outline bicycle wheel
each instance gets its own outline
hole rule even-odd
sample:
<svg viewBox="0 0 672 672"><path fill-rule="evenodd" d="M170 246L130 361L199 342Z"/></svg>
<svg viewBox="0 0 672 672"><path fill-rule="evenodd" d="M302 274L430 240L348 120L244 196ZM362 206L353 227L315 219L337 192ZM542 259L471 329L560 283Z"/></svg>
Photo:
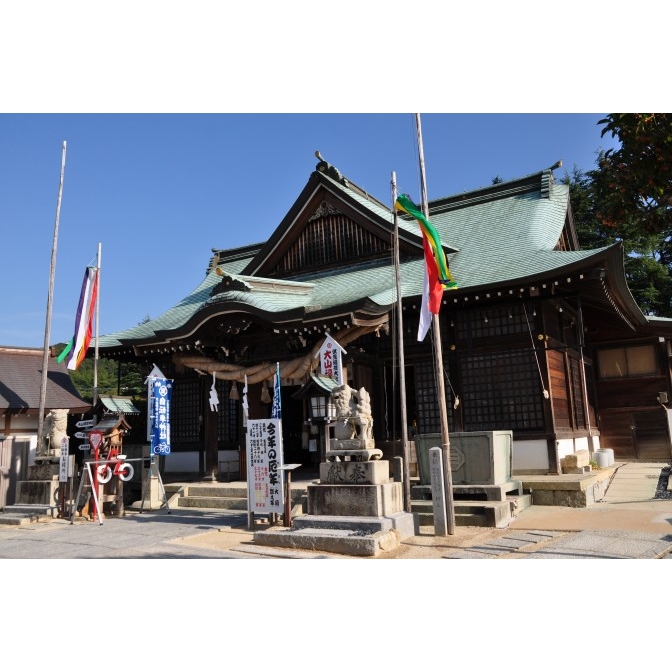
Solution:
<svg viewBox="0 0 672 672"><path fill-rule="evenodd" d="M119 469L118 474L119 472L119 477L122 481L127 482L131 480L134 474L134 469L132 465L128 463L124 463Z"/></svg>
<svg viewBox="0 0 672 672"><path fill-rule="evenodd" d="M113 473L111 468L107 465L102 465L97 468L98 479L100 483L107 483L111 480Z"/></svg>

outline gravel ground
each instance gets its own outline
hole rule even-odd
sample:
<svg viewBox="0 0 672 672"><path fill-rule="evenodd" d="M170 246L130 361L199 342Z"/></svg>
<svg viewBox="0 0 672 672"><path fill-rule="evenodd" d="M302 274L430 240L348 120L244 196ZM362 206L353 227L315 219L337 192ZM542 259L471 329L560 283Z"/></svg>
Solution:
<svg viewBox="0 0 672 672"><path fill-rule="evenodd" d="M672 465L668 465L662 469L658 484L656 490L655 499L672 499L672 490L668 490L668 486L671 470L672 472Z"/></svg>

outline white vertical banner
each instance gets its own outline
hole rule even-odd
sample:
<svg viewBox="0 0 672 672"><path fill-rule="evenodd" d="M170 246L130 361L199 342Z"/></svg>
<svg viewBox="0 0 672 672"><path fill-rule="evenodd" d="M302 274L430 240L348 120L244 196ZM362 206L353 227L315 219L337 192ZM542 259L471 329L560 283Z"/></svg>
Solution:
<svg viewBox="0 0 672 672"><path fill-rule="evenodd" d="M248 489L248 511L252 513L284 513L284 486L281 468L283 464L283 453L281 423L279 418L255 420L248 419L246 439L247 443Z"/></svg>
<svg viewBox="0 0 672 672"><path fill-rule="evenodd" d="M319 351L321 371L322 375L330 377L336 380L339 385L344 385L342 366L342 356L346 351L327 333L325 340Z"/></svg>
<svg viewBox="0 0 672 672"><path fill-rule="evenodd" d="M64 437L61 439L59 468L59 482L63 483L68 481L69 475L69 441L68 437Z"/></svg>

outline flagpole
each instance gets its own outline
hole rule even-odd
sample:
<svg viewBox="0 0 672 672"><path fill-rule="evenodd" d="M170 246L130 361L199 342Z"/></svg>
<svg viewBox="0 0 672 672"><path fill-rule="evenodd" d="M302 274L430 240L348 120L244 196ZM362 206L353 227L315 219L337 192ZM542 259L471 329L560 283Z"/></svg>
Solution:
<svg viewBox="0 0 672 672"><path fill-rule="evenodd" d="M46 392L48 372L50 331L54 284L60 210L62 198L66 152L66 140L62 147L62 157L59 188L57 202L50 270L49 284L43 353L41 385L38 418L38 426L36 455L45 454L43 432L44 434L44 415L46 403Z"/></svg>
<svg viewBox="0 0 672 672"><path fill-rule="evenodd" d="M96 319L95 334L96 338L95 347L94 368L93 387L93 400L92 405L95 411L98 398L98 373L99 351L98 336L99 338L99 324L100 302L100 274L102 247L102 245L99 241L97 253L97 290L96 313Z"/></svg>
<svg viewBox="0 0 672 672"><path fill-rule="evenodd" d="M452 484L452 474L450 456L450 444L448 418L446 403L443 369L442 344L439 320L439 313L432 315L434 353L438 392L438 398L441 424L443 473L446 498L447 530L449 535L455 534L455 517ZM428 201L426 189L424 157L420 113L415 113L415 119L417 132L421 182L422 209L425 217L429 219Z"/></svg>
<svg viewBox="0 0 672 672"><path fill-rule="evenodd" d="M404 511L411 513L411 492L409 466L408 432L405 375L404 343L401 286L398 221L397 209L394 205L397 199L396 173L392 172L391 182L394 223L394 258L396 285L397 304L398 357L400 373L399 378L401 414L402 463L404 491Z"/></svg>

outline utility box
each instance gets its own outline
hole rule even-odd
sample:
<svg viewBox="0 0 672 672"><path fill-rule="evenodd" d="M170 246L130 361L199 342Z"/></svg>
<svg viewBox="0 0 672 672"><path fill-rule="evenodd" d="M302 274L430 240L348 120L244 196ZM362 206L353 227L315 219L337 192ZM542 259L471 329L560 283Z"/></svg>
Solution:
<svg viewBox="0 0 672 672"><path fill-rule="evenodd" d="M497 485L506 483L511 480L512 448L512 430L449 433L451 461L452 483L456 485ZM416 447L421 485L431 485L429 461L429 448L441 446L441 433L433 434L421 434L416 437Z"/></svg>

